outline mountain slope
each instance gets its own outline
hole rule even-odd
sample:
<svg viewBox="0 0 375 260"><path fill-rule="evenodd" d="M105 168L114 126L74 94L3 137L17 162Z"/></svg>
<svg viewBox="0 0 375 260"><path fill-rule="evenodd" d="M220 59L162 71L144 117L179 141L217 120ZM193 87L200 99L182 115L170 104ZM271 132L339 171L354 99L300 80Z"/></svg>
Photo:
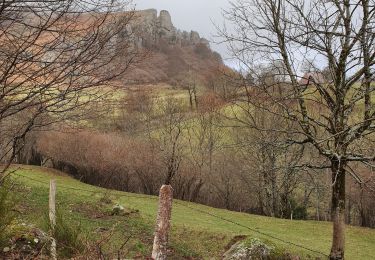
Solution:
<svg viewBox="0 0 375 260"><path fill-rule="evenodd" d="M205 38L201 38L198 32L194 31L189 32L180 30L173 25L172 18L168 11L162 10L158 13L157 9L149 9L134 12L134 16L126 30L120 33L116 38L119 43L129 42L134 49L142 53L146 53L145 57L130 67L123 79L126 83L150 83L174 81L179 78L184 77L188 71L192 72L197 79L203 79L214 70L224 65L220 54L211 50L209 41Z"/></svg>
<svg viewBox="0 0 375 260"><path fill-rule="evenodd" d="M157 197L133 194L103 189L82 183L62 173L39 167L21 166L12 174L12 179L25 186L19 189L20 193L25 195L20 210L23 214L19 217L21 222L29 223L39 227L43 224L42 216L46 214L48 206L48 195L49 179L57 179L57 200L58 208L63 209L70 224L75 226L80 222L85 234L92 240L98 239L101 235L98 230L110 230L114 228L106 250L114 251L121 247L124 241L128 241L124 247L128 257L138 257L143 258L150 255L153 237L153 231L157 206ZM293 245L298 244L325 253L329 253L331 233L331 223L310 221L294 221L251 215L214 208L192 203L175 200L173 205L172 224L172 234L170 238L171 259L192 258L207 258L211 257L218 259L225 251L228 244L235 236L246 235L268 241L281 250L304 256L323 257L317 253L311 252ZM375 230L347 226L347 242L346 259L371 259L375 253ZM130 211L125 216L111 216L108 212L117 203L122 205ZM293 244L285 243L253 231L255 230L279 238Z"/></svg>

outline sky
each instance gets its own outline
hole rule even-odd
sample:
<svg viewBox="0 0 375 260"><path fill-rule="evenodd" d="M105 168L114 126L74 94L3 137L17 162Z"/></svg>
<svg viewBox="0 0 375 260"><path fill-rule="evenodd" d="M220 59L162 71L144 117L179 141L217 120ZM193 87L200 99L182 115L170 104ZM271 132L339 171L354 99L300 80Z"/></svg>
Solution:
<svg viewBox="0 0 375 260"><path fill-rule="evenodd" d="M132 0L138 10L154 8L160 12L160 10L166 10L170 12L174 26L179 29L189 31L193 30L199 32L200 36L205 38L211 41L211 48L220 53L227 63L231 62L226 58L230 57L224 44L218 45L214 43L219 41L220 39L216 37L217 31L215 24L221 27L225 21L222 15L222 9L228 9L229 5L229 0Z"/></svg>

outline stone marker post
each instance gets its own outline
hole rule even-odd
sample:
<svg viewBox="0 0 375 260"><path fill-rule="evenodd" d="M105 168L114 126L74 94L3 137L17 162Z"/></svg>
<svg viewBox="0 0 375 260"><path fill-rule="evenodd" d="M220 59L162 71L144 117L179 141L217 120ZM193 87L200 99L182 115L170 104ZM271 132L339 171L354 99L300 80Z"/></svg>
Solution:
<svg viewBox="0 0 375 260"><path fill-rule="evenodd" d="M56 241L54 237L53 238L56 222L56 211L55 202L56 188L56 184L55 180L50 180L49 202L49 215L50 225L52 233L51 240L51 259L55 260L57 259L56 246Z"/></svg>
<svg viewBox="0 0 375 260"><path fill-rule="evenodd" d="M152 259L157 260L165 260L167 257L167 252L168 238L170 227L171 216L173 195L173 188L169 185L163 185L160 190L159 197L159 205L157 217L156 227L153 246L152 255Z"/></svg>

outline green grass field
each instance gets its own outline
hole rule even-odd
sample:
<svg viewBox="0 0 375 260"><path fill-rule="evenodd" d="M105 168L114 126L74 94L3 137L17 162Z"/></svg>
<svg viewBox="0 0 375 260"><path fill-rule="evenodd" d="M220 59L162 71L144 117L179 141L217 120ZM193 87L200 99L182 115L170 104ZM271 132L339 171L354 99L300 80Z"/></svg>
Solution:
<svg viewBox="0 0 375 260"><path fill-rule="evenodd" d="M71 225L79 225L82 229L82 237L86 236L92 241L99 239L101 235L97 230L104 227L108 229L115 228L107 247L107 251L114 250L122 245L124 240L130 237L129 241L125 246L128 257L147 257L151 252L155 219L157 207L157 197L108 190L84 184L62 173L44 168L27 166L14 166L17 170L12 175L12 180L21 185L19 189L22 198L21 213L17 223L25 222L41 228L46 218L42 218L47 215L49 179L57 179L57 207L64 212L66 218ZM275 246L279 249L295 254L301 255L304 259L324 256L309 251L274 239L250 230L246 227L269 235L325 253L329 253L331 237L331 223L311 221L295 221L258 216L213 208L197 204L175 200L173 205L172 228L170 243L172 259L190 258L217 259L224 253L226 247L233 237L240 235L247 235L252 238L259 238ZM346 259L372 259L375 254L375 230L363 228L348 226L346 232ZM108 213L117 202L133 212L125 216L112 216ZM110 203L103 203L103 197L110 198Z"/></svg>

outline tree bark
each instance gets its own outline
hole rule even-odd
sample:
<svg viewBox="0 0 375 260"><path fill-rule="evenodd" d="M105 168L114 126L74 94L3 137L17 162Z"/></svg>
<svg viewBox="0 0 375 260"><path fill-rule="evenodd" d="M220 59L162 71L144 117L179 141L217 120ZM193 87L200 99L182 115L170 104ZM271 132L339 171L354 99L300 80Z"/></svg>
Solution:
<svg viewBox="0 0 375 260"><path fill-rule="evenodd" d="M172 208L173 190L170 185L163 185L160 190L159 199L159 206L157 218L156 228L153 247L152 254L152 259L157 260L163 260L167 258L167 252L168 238L170 226L171 214Z"/></svg>
<svg viewBox="0 0 375 260"><path fill-rule="evenodd" d="M331 260L340 260L344 259L345 233L345 172L344 165L345 167L345 162L334 160L336 161L332 161L332 201L331 210L333 225L333 236L330 257Z"/></svg>

